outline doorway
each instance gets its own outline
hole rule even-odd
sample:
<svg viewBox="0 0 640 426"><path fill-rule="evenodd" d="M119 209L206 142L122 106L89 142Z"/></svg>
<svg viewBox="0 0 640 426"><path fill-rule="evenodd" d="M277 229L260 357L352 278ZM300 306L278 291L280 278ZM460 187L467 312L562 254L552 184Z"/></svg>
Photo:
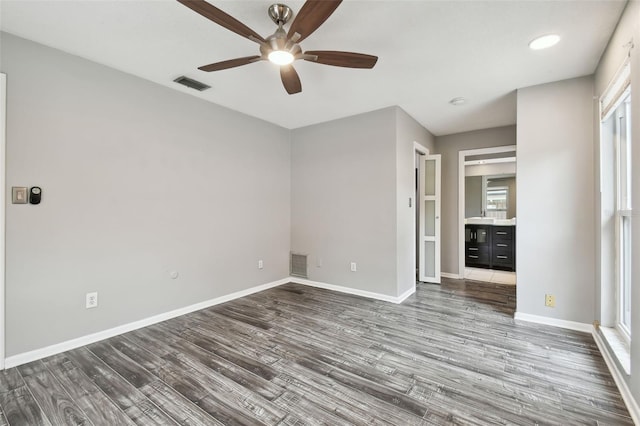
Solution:
<svg viewBox="0 0 640 426"><path fill-rule="evenodd" d="M516 284L516 254L515 250L516 230L516 200L517 195L516 174L516 145L508 146L459 151L458 181L459 185L458 216L459 278L502 284Z"/></svg>
<svg viewBox="0 0 640 426"><path fill-rule="evenodd" d="M440 264L441 250L440 236L441 230L440 218L441 202L441 156L436 154L430 154L427 149L414 142L415 186L415 222L414 226L416 258L416 282L428 282L440 284L441 278L441 268Z"/></svg>

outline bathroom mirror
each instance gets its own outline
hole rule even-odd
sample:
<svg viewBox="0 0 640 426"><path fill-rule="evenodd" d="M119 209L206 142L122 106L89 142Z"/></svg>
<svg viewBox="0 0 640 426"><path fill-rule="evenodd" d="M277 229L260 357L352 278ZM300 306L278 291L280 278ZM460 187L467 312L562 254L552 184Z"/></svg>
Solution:
<svg viewBox="0 0 640 426"><path fill-rule="evenodd" d="M465 218L478 217L486 217L500 219L510 219L516 217L516 180L515 173L504 173L506 174L490 175L465 176Z"/></svg>

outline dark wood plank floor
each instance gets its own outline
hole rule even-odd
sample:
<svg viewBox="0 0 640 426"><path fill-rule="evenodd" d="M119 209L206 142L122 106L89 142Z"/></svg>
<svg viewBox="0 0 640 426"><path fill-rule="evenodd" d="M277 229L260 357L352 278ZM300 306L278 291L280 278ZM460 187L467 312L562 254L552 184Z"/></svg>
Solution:
<svg viewBox="0 0 640 426"><path fill-rule="evenodd" d="M252 425L381 424L404 425L431 424L497 425L501 424L598 425L633 424L613 380L590 334L514 321L515 286L444 279L443 285L420 284L416 293L399 305L291 284L265 291L0 373L0 425Z"/></svg>

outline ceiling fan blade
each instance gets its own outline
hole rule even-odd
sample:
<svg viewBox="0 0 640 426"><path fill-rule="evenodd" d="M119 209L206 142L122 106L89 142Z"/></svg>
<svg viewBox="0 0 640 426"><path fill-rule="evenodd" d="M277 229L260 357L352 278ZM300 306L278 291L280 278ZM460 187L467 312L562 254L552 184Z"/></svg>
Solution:
<svg viewBox="0 0 640 426"><path fill-rule="evenodd" d="M288 32L287 36L290 40L296 32L302 36L296 42L298 43L306 38L314 32L335 10L343 0L307 0L300 10L292 23Z"/></svg>
<svg viewBox="0 0 640 426"><path fill-rule="evenodd" d="M262 59L260 55L254 55L256 56L251 56L233 59L210 64L197 68L200 70L209 72L222 70L240 66L249 64L258 61Z"/></svg>
<svg viewBox="0 0 640 426"><path fill-rule="evenodd" d="M265 42L264 38L254 31L236 19L209 3L203 0L177 0L177 1L221 26L237 34L254 41L254 38L261 42Z"/></svg>
<svg viewBox="0 0 640 426"><path fill-rule="evenodd" d="M283 84L286 90L290 95L295 94L301 92L302 88L300 78L295 70L292 65L285 65L280 67L280 73Z"/></svg>
<svg viewBox="0 0 640 426"><path fill-rule="evenodd" d="M369 69L374 67L378 59L377 56L350 52L334 51L306 51L304 54L304 59L308 61L329 65L341 67L356 68L365 68ZM313 55L317 59L308 58Z"/></svg>

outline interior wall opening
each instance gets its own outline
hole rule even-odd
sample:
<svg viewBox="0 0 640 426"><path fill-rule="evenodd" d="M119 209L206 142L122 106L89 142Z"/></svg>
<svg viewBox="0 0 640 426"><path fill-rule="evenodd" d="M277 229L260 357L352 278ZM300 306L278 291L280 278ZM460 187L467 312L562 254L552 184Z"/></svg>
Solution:
<svg viewBox="0 0 640 426"><path fill-rule="evenodd" d="M516 284L516 242L517 190L515 146L460 151L459 168L459 230L460 240L459 277L471 280L503 284Z"/></svg>

